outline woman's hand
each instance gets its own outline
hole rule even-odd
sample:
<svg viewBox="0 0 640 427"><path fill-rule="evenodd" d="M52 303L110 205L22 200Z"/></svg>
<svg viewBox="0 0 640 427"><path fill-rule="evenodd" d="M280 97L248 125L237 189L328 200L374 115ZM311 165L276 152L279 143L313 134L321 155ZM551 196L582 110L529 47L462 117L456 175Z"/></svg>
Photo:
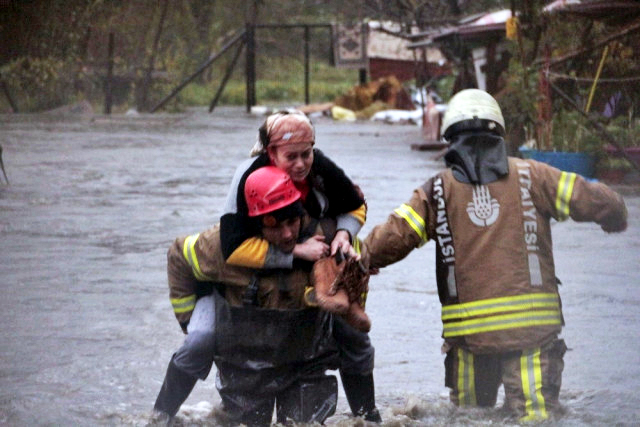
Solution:
<svg viewBox="0 0 640 427"><path fill-rule="evenodd" d="M340 249L347 258L354 257L358 260L360 256L351 245L350 235L347 231L343 230L337 231L333 240L331 243L331 250L330 255L332 256L336 254Z"/></svg>
<svg viewBox="0 0 640 427"><path fill-rule="evenodd" d="M302 243L296 244L293 253L294 257L314 262L317 261L325 256L329 255L329 251L330 247L324 242L325 238L324 236L316 235L311 237Z"/></svg>

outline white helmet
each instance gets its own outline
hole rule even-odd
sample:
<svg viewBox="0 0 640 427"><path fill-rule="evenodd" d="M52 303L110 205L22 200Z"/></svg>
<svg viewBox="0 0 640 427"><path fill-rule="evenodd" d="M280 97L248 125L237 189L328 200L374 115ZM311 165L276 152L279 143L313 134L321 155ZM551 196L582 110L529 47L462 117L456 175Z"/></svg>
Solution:
<svg viewBox="0 0 640 427"><path fill-rule="evenodd" d="M452 97L449 103L442 122L441 133L444 139L449 139L454 135L462 131L469 130L487 130L496 132L503 136L505 135L505 125L503 116L500 108L496 100L489 94L483 90L475 89L466 89L459 92Z"/></svg>

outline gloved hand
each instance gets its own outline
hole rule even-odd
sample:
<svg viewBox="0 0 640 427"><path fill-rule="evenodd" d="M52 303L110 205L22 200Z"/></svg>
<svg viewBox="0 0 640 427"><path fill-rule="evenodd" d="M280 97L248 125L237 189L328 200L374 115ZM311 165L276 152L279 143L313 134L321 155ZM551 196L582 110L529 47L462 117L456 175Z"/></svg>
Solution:
<svg viewBox="0 0 640 427"><path fill-rule="evenodd" d="M368 272L355 257L345 259L340 251L335 256L321 259L315 263L312 272L312 278L313 290L307 289L305 296L307 303L315 304L325 310L345 316L346 321L360 331L369 332L371 323L364 310L369 278Z"/></svg>
<svg viewBox="0 0 640 427"><path fill-rule="evenodd" d="M607 221L602 221L601 226L602 230L608 233L625 231L627 227L627 217L628 213L626 207L627 206L623 206L623 210L614 218L607 218Z"/></svg>
<svg viewBox="0 0 640 427"><path fill-rule="evenodd" d="M371 322L364 310L368 291L369 273L359 261L352 257L347 259L338 280L338 286L346 291L349 297L349 311L345 317L348 323L357 329L363 332L369 332L371 326Z"/></svg>
<svg viewBox="0 0 640 427"><path fill-rule="evenodd" d="M345 266L344 262L338 263L335 256L333 257L325 257L315 262L312 271L311 280L313 287L306 290L305 295L305 300L308 305L317 306L327 311L338 314L346 314L349 308L349 298L346 291L338 288L338 279Z"/></svg>

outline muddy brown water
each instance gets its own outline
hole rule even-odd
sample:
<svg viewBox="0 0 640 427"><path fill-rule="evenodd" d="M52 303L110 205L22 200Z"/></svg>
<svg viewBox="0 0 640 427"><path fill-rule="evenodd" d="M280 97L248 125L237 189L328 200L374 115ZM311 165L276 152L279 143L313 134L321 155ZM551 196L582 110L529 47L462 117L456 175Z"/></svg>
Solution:
<svg viewBox="0 0 640 427"><path fill-rule="evenodd" d="M0 425L146 425L168 361L183 339L167 298L165 251L175 237L204 230L218 220L233 170L247 155L263 118L246 114L242 108L220 108L211 115L199 109L180 114L128 115L0 115L0 144L4 149L4 162L11 185L0 185L0 406ZM561 398L568 414L551 425L636 425L640 416L640 198L634 190L626 195L630 224L627 233L607 235L594 224L567 222L553 226L557 271L560 278L566 325L563 335L568 345ZM375 378L378 404L387 425L509 425L499 410L458 410L449 406L440 345L440 308L435 288L433 243L429 244L372 278L367 309L373 321L371 338L376 350ZM317 146L336 161L363 188L370 211L362 236L410 197L412 190L444 166L432 159L433 153L410 151L410 144L420 142L419 127L366 122L340 123L316 117ZM178 415L178 425L216 425L210 410L220 402L213 375L198 384ZM342 389L337 412L326 424L352 425Z"/></svg>

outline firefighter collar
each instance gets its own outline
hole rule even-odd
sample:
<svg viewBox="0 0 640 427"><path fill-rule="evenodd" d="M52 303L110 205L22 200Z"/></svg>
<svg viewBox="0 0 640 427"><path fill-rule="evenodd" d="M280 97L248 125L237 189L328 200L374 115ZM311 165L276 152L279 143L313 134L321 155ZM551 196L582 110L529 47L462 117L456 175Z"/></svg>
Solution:
<svg viewBox="0 0 640 427"><path fill-rule="evenodd" d="M475 131L461 133L452 137L449 149L444 157L446 165L451 168L454 176L459 182L483 185L496 181L508 174L508 160L506 150L506 144L503 137L490 132L479 132Z"/></svg>

